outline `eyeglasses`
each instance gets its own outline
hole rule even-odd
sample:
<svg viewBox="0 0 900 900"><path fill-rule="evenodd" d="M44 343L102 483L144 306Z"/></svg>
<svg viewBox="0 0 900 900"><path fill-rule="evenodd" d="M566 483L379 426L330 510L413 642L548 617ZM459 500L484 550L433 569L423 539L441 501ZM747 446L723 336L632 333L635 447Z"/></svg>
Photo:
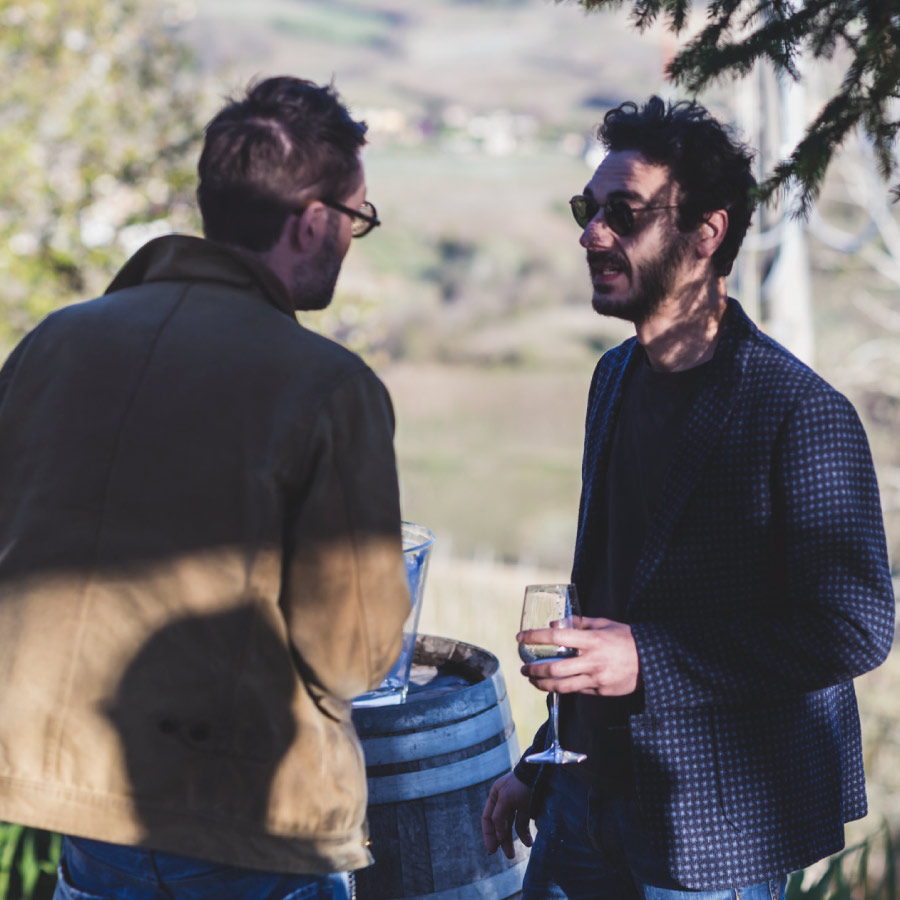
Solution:
<svg viewBox="0 0 900 900"><path fill-rule="evenodd" d="M351 234L353 238L359 238L365 236L374 228L381 225L375 206L368 200L362 202L359 208L355 210L335 201L323 199L319 201L329 207L352 217Z"/></svg>
<svg viewBox="0 0 900 900"><path fill-rule="evenodd" d="M616 234L623 237L627 237L633 233L635 226L634 216L639 213L655 210L678 208L674 205L648 206L636 208L631 207L626 200L619 198L607 200L602 207L605 224ZM599 204L591 197L583 195L575 195L569 201L574 219L581 228L585 228L594 219L601 208Z"/></svg>

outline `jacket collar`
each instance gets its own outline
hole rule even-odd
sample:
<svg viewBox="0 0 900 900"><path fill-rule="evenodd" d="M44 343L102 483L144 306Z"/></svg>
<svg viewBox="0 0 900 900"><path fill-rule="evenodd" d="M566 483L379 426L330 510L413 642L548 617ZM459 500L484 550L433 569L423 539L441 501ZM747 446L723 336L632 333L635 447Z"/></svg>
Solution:
<svg viewBox="0 0 900 900"><path fill-rule="evenodd" d="M278 276L262 263L225 245L188 235L172 234L151 240L134 254L125 264L107 288L108 293L148 283L164 281L193 281L216 282L237 287L254 288L261 292L267 301L293 319L295 311L286 287Z"/></svg>
<svg viewBox="0 0 900 900"><path fill-rule="evenodd" d="M628 372L640 357L636 338L632 337L607 353L595 372L595 382L591 388L586 424L584 455L582 470L582 493L579 511L578 532L572 568L572 581L579 583L593 567L593 555L597 546L601 546L605 541L605 522L596 509L597 497L605 494L605 475L608 465L611 439L621 403L623 388ZM611 363L609 374L597 383L598 374L608 359Z"/></svg>

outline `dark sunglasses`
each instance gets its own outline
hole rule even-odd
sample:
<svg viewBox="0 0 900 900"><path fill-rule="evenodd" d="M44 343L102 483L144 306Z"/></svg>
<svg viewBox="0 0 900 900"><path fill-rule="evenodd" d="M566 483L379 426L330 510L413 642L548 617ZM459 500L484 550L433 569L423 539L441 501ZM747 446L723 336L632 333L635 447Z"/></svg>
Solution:
<svg viewBox="0 0 900 900"><path fill-rule="evenodd" d="M635 209L624 199L617 198L607 200L602 206L604 221L607 226L619 236L626 237L633 233L635 226L634 218L636 214L654 210L678 208L674 205L654 206L648 206ZM581 228L585 228L595 218L601 207L593 198L582 195L575 195L569 201L574 219Z"/></svg>
<svg viewBox="0 0 900 900"><path fill-rule="evenodd" d="M381 225L375 206L368 200L362 202L359 208L355 210L336 201L321 199L319 202L328 207L352 217L351 234L353 238L359 238L364 236L377 226ZM301 215L305 211L306 207L293 208L293 212Z"/></svg>

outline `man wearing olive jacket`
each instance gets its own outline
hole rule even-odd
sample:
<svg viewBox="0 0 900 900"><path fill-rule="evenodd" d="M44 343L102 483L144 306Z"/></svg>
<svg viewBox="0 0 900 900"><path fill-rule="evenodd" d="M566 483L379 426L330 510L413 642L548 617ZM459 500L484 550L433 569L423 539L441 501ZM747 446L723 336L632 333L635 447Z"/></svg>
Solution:
<svg viewBox="0 0 900 900"><path fill-rule="evenodd" d="M402 559L391 402L382 384L356 355L298 325L293 312L327 306L349 242L378 224L359 157L366 126L353 120L332 89L293 78L272 78L252 86L246 97L225 107L207 127L198 194L207 239L173 235L150 242L127 263L103 297L49 315L12 353L0 378L0 818L66 834L57 897L172 898L189 885L192 897L346 897L348 871L368 864L365 768L350 716L352 697L378 684L398 654L409 599Z"/></svg>

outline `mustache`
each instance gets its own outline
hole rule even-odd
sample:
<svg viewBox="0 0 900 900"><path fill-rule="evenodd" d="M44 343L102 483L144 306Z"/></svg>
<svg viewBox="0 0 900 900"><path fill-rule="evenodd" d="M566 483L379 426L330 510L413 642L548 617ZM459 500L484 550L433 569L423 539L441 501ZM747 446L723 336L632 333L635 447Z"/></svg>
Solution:
<svg viewBox="0 0 900 900"><path fill-rule="evenodd" d="M627 260L621 254L611 251L587 251L586 254L588 264L591 269L598 268L602 268L606 266L614 266L625 272L630 272L630 266Z"/></svg>

